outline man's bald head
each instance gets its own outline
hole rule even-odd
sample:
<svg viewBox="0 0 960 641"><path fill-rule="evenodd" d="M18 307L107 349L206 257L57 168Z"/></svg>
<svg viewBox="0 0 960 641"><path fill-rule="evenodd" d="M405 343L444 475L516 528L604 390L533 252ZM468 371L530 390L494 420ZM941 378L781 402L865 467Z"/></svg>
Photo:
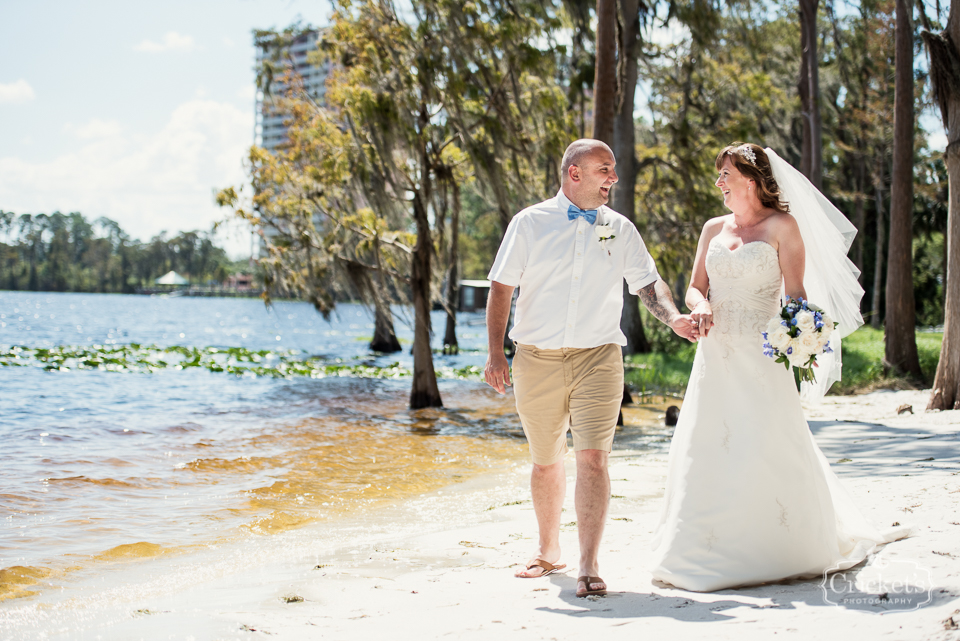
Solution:
<svg viewBox="0 0 960 641"><path fill-rule="evenodd" d="M569 176L569 168L572 166L581 166L585 160L598 150L603 150L613 155L611 148L603 142L595 139L579 139L570 144L565 151L562 159L560 171L561 175L561 185L566 182Z"/></svg>

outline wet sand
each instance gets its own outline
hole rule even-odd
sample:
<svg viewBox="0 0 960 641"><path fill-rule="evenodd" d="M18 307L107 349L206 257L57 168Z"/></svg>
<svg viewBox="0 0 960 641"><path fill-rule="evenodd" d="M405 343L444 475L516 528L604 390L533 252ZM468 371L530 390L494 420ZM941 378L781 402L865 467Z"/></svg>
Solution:
<svg viewBox="0 0 960 641"><path fill-rule="evenodd" d="M651 583L649 541L658 516L666 469L666 443L616 451L611 459L612 501L601 557L601 574L611 587L608 597L575 598L577 552L575 518L570 491L561 534L567 570L544 579L513 579L514 568L527 559L535 541L536 525L527 487L526 463L402 502L388 503L343 520L142 561L118 562L110 571L76 575L53 590L0 604L0 637L7 639L134 639L185 638L208 639L457 639L694 638L769 639L774 635L805 639L960 639L960 464L960 412L924 413L928 392L901 391L828 398L822 406L807 408L812 430L829 461L866 516L883 527L899 522L916 526L918 535L889 545L853 571L831 591L820 579L698 594ZM903 404L912 405L914 413L896 414ZM568 479L573 482L572 454L568 459Z"/></svg>

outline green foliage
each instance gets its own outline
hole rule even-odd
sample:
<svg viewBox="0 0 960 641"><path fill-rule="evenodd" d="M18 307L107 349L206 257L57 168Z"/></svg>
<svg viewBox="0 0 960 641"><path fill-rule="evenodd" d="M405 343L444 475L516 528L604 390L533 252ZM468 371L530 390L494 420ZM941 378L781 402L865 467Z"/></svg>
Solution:
<svg viewBox="0 0 960 641"><path fill-rule="evenodd" d="M503 231L496 206L489 203L479 195L472 183L461 192L462 204L461 220L462 226L460 239L463 279L486 279L497 251Z"/></svg>
<svg viewBox="0 0 960 641"><path fill-rule="evenodd" d="M691 29L679 42L661 46L648 45L650 57L645 72L652 88L646 108L653 117L638 124L637 221L662 275L671 283L690 274L700 229L707 219L727 213L713 184L716 174L714 162L718 150L736 139L763 142L791 156L792 148L790 124L799 105L793 88L799 64L799 31L795 18L751 11L738 4L726 5L720 10L694 3L679 14L680 20L687 20Z"/></svg>
<svg viewBox="0 0 960 641"><path fill-rule="evenodd" d="M560 152L579 132L588 134L589 93L594 71L592 1L418 0L403 6L388 0L345 0L334 3L335 15L317 53L336 62L324 106L287 95L291 145L272 156L261 150L252 152L254 198L247 220L278 232L267 270L272 280L324 307L323 293L353 286L338 262L393 273L385 290L395 296L406 291L415 206L430 210L435 254L432 293L438 300L448 240L449 181L454 175L460 193L460 274L465 278L485 278L509 218L523 207L554 193ZM700 229L707 219L727 213L713 185L715 152L735 139L768 145L797 167L800 161L802 118L796 85L800 63L800 35L795 2L757 4L746 0L724 3L690 2L643 3L640 75L648 99L637 106L637 222L662 275L682 293L692 265ZM879 213L888 210L891 140L894 7L892 0L869 0L847 8L823 4L818 19L825 194L854 222L860 232L850 255L863 272L864 312L871 306ZM919 132L915 168L915 284L920 324L942 324L946 175L940 155L928 151ZM656 321L644 324L655 350L673 353L684 346ZM929 99L921 56L917 72L917 106ZM277 43L278 33L258 32L258 42ZM668 44L653 35L665 27L675 37ZM224 191L223 203L238 203L241 193ZM291 37L299 33L297 24L278 36ZM284 66L275 63L268 73L281 74Z"/></svg>
<svg viewBox="0 0 960 641"><path fill-rule="evenodd" d="M632 391L642 395L664 395L682 397L686 390L696 347L690 346L672 353L657 352L646 354L630 355L625 358L624 369L625 381Z"/></svg>
<svg viewBox="0 0 960 641"><path fill-rule="evenodd" d="M81 213L25 214L17 216L11 212L0 212L0 289L41 291L78 292L133 292L137 287L152 285L154 279L173 269L197 283L220 282L237 269L223 250L215 245L211 234L197 231L182 232L171 238L162 233L145 243L130 238L115 221L104 218L89 222Z"/></svg>
<svg viewBox="0 0 960 641"><path fill-rule="evenodd" d="M946 257L946 243L945 236L941 231L928 235L915 236L913 243L913 258L914 286L917 314L916 323L921 327L941 326L944 320Z"/></svg>

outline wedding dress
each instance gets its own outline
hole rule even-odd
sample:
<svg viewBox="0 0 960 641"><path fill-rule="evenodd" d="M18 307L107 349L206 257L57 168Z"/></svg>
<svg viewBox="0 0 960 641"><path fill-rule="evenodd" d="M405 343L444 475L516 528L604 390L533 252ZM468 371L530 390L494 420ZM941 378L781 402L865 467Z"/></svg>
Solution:
<svg viewBox="0 0 960 641"><path fill-rule="evenodd" d="M671 445L664 505L653 543L655 554L653 577L674 586L693 591L709 591L794 578L821 576L825 571L846 569L862 561L876 546L907 535L905 527L882 534L866 521L832 472L806 424L792 372L763 354L761 332L780 309L782 277L776 248L764 241L754 241L732 251L714 238L705 257L710 286L709 295L715 323L708 336L699 342L685 398Z"/></svg>

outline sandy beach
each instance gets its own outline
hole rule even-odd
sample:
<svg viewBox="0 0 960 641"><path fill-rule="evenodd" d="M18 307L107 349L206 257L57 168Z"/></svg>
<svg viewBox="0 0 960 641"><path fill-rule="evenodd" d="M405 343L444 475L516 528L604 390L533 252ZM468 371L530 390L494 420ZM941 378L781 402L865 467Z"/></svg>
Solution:
<svg viewBox="0 0 960 641"><path fill-rule="evenodd" d="M917 535L889 545L830 584L818 579L700 594L653 584L649 572L649 541L657 519L666 468L666 441L651 451L614 449L610 468L613 498L601 556L601 574L611 587L608 597L575 598L577 547L572 492L568 492L562 539L567 570L544 579L513 579L512 571L530 555L537 530L528 491L526 464L496 475L488 475L403 503L389 504L336 523L306 527L278 535L118 564L107 572L77 576L33 597L7 601L0 606L0 637L7 639L489 639L671 638L768 639L776 634L799 639L960 639L960 411L925 413L928 391L881 391L857 397L831 397L807 411L812 431L835 471L868 517L882 528L898 523L915 525ZM568 478L573 481L572 455L568 455ZM912 405L913 413L896 413L902 405Z"/></svg>

